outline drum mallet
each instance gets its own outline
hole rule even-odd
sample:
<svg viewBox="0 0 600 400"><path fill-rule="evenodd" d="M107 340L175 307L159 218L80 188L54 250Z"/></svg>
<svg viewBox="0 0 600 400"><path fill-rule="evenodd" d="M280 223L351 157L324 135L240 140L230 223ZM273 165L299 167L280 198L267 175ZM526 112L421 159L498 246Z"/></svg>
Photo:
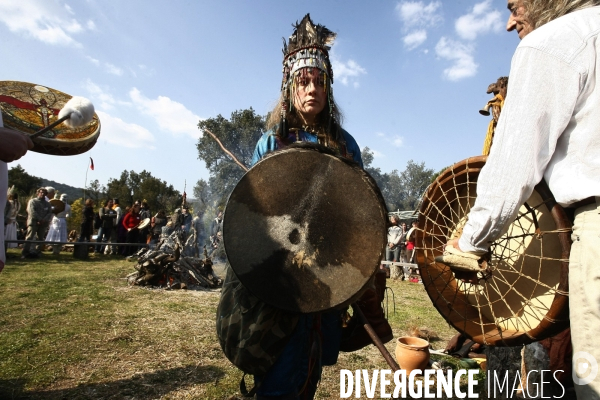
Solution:
<svg viewBox="0 0 600 400"><path fill-rule="evenodd" d="M92 120L95 112L93 104L88 99L78 96L74 96L68 101L60 111L58 115L58 120L38 131L30 135L30 138L35 138L45 133L59 125L60 123L64 122L68 127L73 128L79 127L88 123Z"/></svg>
<svg viewBox="0 0 600 400"><path fill-rule="evenodd" d="M366 331L386 361L393 371L397 371L401 369L397 363L384 345L370 324L362 311L358 305L352 304L353 311L358 315L360 319L364 326L365 331Z"/></svg>

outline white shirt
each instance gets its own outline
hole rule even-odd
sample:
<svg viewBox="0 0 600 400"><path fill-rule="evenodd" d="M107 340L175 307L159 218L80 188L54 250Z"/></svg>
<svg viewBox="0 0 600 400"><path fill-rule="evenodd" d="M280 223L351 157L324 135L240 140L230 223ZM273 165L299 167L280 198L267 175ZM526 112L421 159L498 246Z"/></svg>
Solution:
<svg viewBox="0 0 600 400"><path fill-rule="evenodd" d="M516 215L520 206L528 199L537 183L544 177L558 203L565 206L592 196L600 196L600 88L595 86L600 83L600 7L591 7L571 13L552 21L533 31L522 40L512 59L507 96L496 130L490 156L478 179L477 198L459 242L461 250L471 252L485 252L492 241L499 237Z"/></svg>

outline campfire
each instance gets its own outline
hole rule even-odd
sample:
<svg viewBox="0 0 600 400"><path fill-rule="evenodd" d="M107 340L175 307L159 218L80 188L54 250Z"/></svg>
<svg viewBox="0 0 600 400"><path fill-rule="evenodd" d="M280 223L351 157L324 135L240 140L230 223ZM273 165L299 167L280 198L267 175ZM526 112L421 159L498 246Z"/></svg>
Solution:
<svg viewBox="0 0 600 400"><path fill-rule="evenodd" d="M170 289L214 289L222 287L222 280L216 276L212 268L213 264L205 248L203 258L182 256L182 240L180 232L174 232L173 234L161 240L154 250L143 249L128 259L132 261L138 261L135 267L136 271L127 277L129 285L147 286Z"/></svg>

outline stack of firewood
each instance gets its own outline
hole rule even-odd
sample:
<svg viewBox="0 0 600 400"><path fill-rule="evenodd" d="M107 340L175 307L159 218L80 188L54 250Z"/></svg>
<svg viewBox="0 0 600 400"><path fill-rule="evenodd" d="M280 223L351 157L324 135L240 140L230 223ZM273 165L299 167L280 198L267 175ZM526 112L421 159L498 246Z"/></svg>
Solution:
<svg viewBox="0 0 600 400"><path fill-rule="evenodd" d="M215 275L211 258L204 251L204 258L186 257L181 257L180 244L178 240L173 249L168 246L157 246L158 250L149 250L143 249L130 259L134 261L137 257L136 271L127 277L129 285L149 286L171 289L215 289L222 286L222 280Z"/></svg>

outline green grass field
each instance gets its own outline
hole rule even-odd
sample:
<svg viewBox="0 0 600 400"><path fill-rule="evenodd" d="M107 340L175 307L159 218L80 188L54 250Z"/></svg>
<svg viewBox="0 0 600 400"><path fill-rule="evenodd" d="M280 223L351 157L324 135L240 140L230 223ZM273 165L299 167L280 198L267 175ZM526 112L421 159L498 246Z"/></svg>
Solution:
<svg viewBox="0 0 600 400"><path fill-rule="evenodd" d="M134 271L133 264L116 257L92 255L85 261L75 259L70 252L56 256L45 252L40 260L20 259L16 251L10 249L6 267L0 277L0 399L235 399L239 397L238 386L242 374L224 357L217 340L214 321L220 291L170 291L128 287L124 276ZM396 314L392 309L390 300L390 321L396 337L407 335L414 327L433 331L440 339L431 341L434 348L442 348L455 333L435 310L421 284L387 280L395 294ZM389 368L374 345L353 353L341 353L338 365L325 369L316 398L340 398L340 369L355 369ZM386 346L393 355L395 344L393 340Z"/></svg>

